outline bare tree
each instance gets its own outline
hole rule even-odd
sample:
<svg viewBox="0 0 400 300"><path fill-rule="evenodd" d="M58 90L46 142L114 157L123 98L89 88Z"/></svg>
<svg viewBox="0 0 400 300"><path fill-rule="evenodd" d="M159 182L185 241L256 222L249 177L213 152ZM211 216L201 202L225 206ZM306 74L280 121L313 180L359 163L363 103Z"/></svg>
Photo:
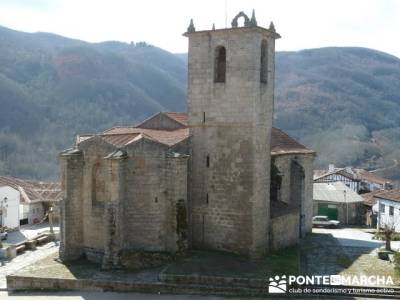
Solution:
<svg viewBox="0 0 400 300"><path fill-rule="evenodd" d="M381 228L382 228L382 232L385 238L385 249L389 251L393 251L391 249L391 243L394 233L395 233L396 225L394 221L395 220L386 220Z"/></svg>

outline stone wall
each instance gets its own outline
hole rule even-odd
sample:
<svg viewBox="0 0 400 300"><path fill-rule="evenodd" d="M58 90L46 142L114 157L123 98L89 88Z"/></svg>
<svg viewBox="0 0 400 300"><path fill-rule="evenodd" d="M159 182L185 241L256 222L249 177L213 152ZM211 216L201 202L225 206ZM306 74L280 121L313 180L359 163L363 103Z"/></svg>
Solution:
<svg viewBox="0 0 400 300"><path fill-rule="evenodd" d="M111 166L110 162L104 158L115 149L113 146L96 137L92 139L80 144L79 147L83 153L84 161L82 165L84 177L83 178L82 208L83 214L83 246L87 249L92 249L90 253L85 251L86 256L90 258L94 257L93 253L104 253L106 232L106 222L105 207L111 196L109 183L111 178L110 174Z"/></svg>
<svg viewBox="0 0 400 300"><path fill-rule="evenodd" d="M279 194L279 200L288 204L289 205L299 207L301 212L302 226L302 236L309 232L312 230L313 203L313 168L314 154L286 154L284 155L277 155L273 158L276 166L279 170L282 178L281 188ZM294 180L297 181L301 180L300 176L297 173L294 179L293 173L293 163L295 163L302 168L303 173L302 186L297 187L303 191L296 190ZM300 231L296 228L296 234Z"/></svg>
<svg viewBox="0 0 400 300"><path fill-rule="evenodd" d="M273 251L287 247L295 245L299 242L299 213L291 213L271 219L270 240L270 249Z"/></svg>
<svg viewBox="0 0 400 300"><path fill-rule="evenodd" d="M185 208L185 219L187 215L187 156L173 153L164 145L150 141L144 140L129 146L124 150L118 150L98 137L79 143L79 149L72 155L63 154L63 189L65 194L62 212L62 250L65 254L63 258L77 258L85 253L88 259L97 262L102 261L105 268L111 267L119 264L119 253L123 250L153 251L158 252L163 251L174 253L179 250L179 245L187 246L187 234L179 234L177 228L177 202ZM109 155L118 151L124 155ZM184 144L181 148L186 149Z"/></svg>
<svg viewBox="0 0 400 300"><path fill-rule="evenodd" d="M127 148L128 158L126 167L128 171L125 178L126 184L126 196L124 200L124 220L126 220L124 228L125 234L123 248L132 249L145 249L149 251L173 251L176 246L174 225L175 219L175 204L180 199L187 200L187 158L177 157L177 158L167 155L167 147L148 141L144 141L139 145Z"/></svg>
<svg viewBox="0 0 400 300"><path fill-rule="evenodd" d="M268 243L269 195L270 143L272 123L274 67L274 37L270 32L257 28L238 28L214 31L189 33L189 63L188 104L190 132L192 136L190 178L190 203L191 207L192 243L194 247L229 251L252 256L258 256L265 253ZM226 83L214 82L215 49L221 46L226 47ZM267 40L268 48L268 83L260 83L261 42Z"/></svg>
<svg viewBox="0 0 400 300"><path fill-rule="evenodd" d="M60 156L61 162L61 177L63 196L61 203L60 242L60 258L64 260L71 260L79 258L83 253L83 221L82 202L83 186L82 188L83 174L82 170L83 162L83 156L81 151L66 151Z"/></svg>

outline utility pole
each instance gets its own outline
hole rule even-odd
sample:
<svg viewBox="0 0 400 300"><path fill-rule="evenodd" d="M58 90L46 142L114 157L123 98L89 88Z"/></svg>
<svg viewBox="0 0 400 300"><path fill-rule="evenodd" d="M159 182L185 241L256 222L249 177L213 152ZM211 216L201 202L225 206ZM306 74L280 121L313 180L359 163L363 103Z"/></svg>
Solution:
<svg viewBox="0 0 400 300"><path fill-rule="evenodd" d="M348 204L346 194L346 190L344 190L344 198L346 205L346 222L348 226L349 223L348 208Z"/></svg>

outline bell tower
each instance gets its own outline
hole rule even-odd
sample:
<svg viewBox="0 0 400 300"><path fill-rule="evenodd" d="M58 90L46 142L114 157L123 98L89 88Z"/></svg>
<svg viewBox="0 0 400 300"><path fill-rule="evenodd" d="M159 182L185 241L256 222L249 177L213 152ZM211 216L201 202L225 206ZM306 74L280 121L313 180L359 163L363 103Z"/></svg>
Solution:
<svg viewBox="0 0 400 300"><path fill-rule="evenodd" d="M251 18L241 11L232 21L232 28L196 31L192 20L185 35L189 40L188 65L188 103L189 125L191 136L191 154L189 188L189 197L192 246L199 249L209 249L227 251L256 257L264 254L268 248L268 235L270 215L269 208L270 162L270 146L273 112L275 39L281 37L276 32L272 22L268 29L257 25L254 10ZM237 21L244 18L244 27L239 27Z"/></svg>

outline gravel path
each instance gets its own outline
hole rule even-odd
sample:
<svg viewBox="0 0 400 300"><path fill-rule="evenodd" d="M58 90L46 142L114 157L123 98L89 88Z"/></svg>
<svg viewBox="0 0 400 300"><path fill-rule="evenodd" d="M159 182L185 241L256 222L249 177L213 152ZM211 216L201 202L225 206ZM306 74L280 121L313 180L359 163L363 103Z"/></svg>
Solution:
<svg viewBox="0 0 400 300"><path fill-rule="evenodd" d="M42 259L58 251L59 249L59 242L51 242L42 246L38 246L36 250L32 251L26 251L15 258L9 262L5 262L5 266L0 266L0 289L6 289L6 276L10 274L14 273L36 262L37 261ZM4 299L1 296L0 299Z"/></svg>

